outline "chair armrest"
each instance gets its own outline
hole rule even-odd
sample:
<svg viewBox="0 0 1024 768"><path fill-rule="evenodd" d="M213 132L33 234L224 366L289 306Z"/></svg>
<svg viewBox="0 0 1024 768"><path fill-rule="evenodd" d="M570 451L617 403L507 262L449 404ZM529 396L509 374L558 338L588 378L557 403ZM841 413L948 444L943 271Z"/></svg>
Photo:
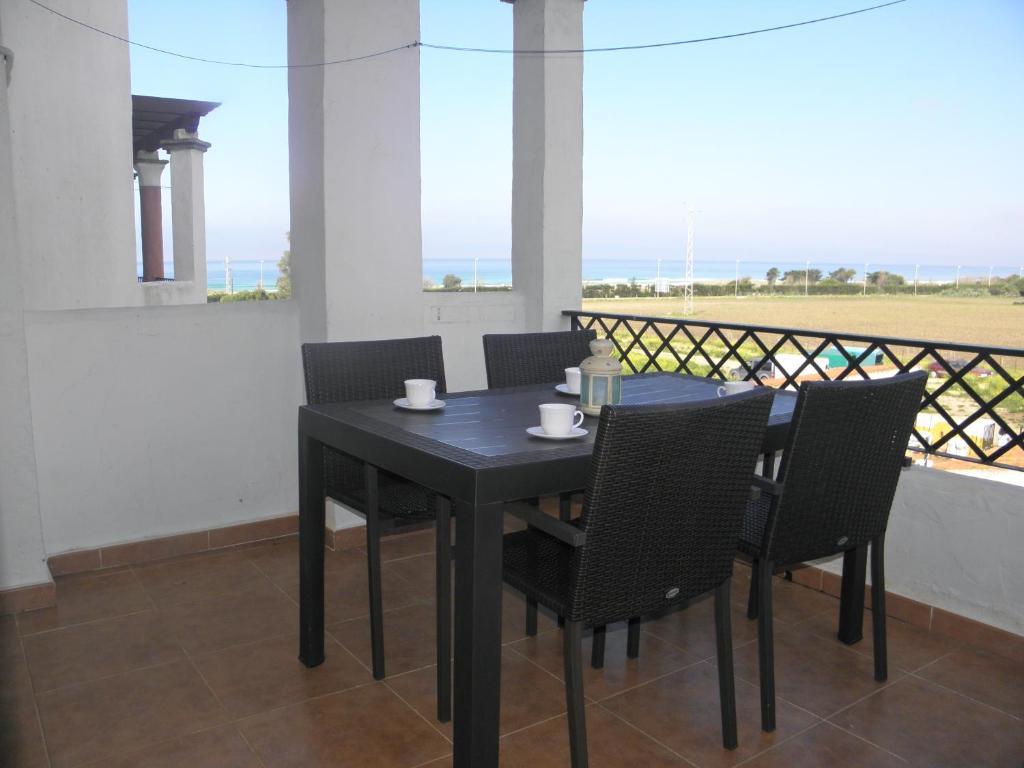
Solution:
<svg viewBox="0 0 1024 768"><path fill-rule="evenodd" d="M752 475L751 482L752 487L773 496L780 496L783 489L783 484L758 475Z"/></svg>
<svg viewBox="0 0 1024 768"><path fill-rule="evenodd" d="M515 516L535 528L575 548L583 545L586 540L586 534L577 527L546 514L538 508L521 502L512 502L504 505L504 511Z"/></svg>

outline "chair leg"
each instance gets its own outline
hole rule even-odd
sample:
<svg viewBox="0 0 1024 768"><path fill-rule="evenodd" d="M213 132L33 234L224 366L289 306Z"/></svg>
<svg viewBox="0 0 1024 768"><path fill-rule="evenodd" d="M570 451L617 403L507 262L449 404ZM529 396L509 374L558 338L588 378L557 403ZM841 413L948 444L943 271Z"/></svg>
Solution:
<svg viewBox="0 0 1024 768"><path fill-rule="evenodd" d="M748 599L747 616L748 620L758 618L758 606L757 602L759 586L759 559L755 558L752 563L751 570L751 580Z"/></svg>
<svg viewBox="0 0 1024 768"><path fill-rule="evenodd" d="M592 668L597 669L601 669L604 665L606 630L606 626L602 625L593 627L591 663Z"/></svg>
<svg viewBox="0 0 1024 768"><path fill-rule="evenodd" d="M436 543L435 550L436 572L435 576L436 596L436 639L437 713L439 722L449 722L451 718L451 540L451 501L438 495L436 505Z"/></svg>
<svg viewBox="0 0 1024 768"><path fill-rule="evenodd" d="M587 768L588 764L587 742L583 690L582 667L582 623L578 621L566 621L563 636L564 669L566 685L566 698L572 768Z"/></svg>
<svg viewBox="0 0 1024 768"><path fill-rule="evenodd" d="M758 644L762 730L766 732L774 731L776 727L774 669L772 591L772 563L762 558L759 563L758 572L759 587L758 592Z"/></svg>
<svg viewBox="0 0 1024 768"><path fill-rule="evenodd" d="M526 636L535 636L537 633L538 611L538 606L537 601L527 597L526 600Z"/></svg>
<svg viewBox="0 0 1024 768"><path fill-rule="evenodd" d="M868 546L864 544L844 553L840 598L840 612L838 636L841 642L849 645L861 641L863 634L864 599Z"/></svg>
<svg viewBox="0 0 1024 768"><path fill-rule="evenodd" d="M887 649L884 556L884 541L885 535L883 532L871 542L871 576L874 661L874 670L875 680L881 682L887 680Z"/></svg>
<svg viewBox="0 0 1024 768"><path fill-rule="evenodd" d="M572 492L562 492L559 496L559 517L561 521L568 522L571 520Z"/></svg>
<svg viewBox="0 0 1024 768"><path fill-rule="evenodd" d="M629 619L628 625L627 648L627 657L633 659L638 658L639 654L641 620L639 616Z"/></svg>
<svg viewBox="0 0 1024 768"><path fill-rule="evenodd" d="M370 616L372 668L373 677L378 680L385 678L385 664L383 638L383 621L380 549L380 524L378 502L378 468L367 463L364 467L366 529Z"/></svg>
<svg viewBox="0 0 1024 768"><path fill-rule="evenodd" d="M716 650L719 684L723 746L730 751L738 746L732 642L730 600L731 578L727 578L715 591L714 600L716 638Z"/></svg>

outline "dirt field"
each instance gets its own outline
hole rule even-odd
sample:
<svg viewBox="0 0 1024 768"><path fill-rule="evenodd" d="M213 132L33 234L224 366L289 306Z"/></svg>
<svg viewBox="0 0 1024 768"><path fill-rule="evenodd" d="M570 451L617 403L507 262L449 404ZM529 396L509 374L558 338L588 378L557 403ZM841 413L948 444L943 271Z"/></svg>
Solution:
<svg viewBox="0 0 1024 768"><path fill-rule="evenodd" d="M1024 349L1024 304L1013 305L1013 299L999 298L912 297L881 296L866 297L845 297L696 298L694 319L869 334L874 335L980 344ZM583 309L615 313L675 317L681 317L681 298L668 299L588 299L583 302Z"/></svg>

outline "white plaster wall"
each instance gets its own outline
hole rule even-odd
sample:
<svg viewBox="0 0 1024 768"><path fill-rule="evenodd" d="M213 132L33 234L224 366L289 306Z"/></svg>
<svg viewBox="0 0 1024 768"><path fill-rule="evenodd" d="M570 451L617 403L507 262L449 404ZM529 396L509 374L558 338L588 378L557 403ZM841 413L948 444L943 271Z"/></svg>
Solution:
<svg viewBox="0 0 1024 768"><path fill-rule="evenodd" d="M171 307L27 313L26 327L43 533L47 554L202 529L286 514L297 510L295 414L302 398L297 305L287 301Z"/></svg>
<svg viewBox="0 0 1024 768"><path fill-rule="evenodd" d="M886 541L886 590L1019 634L1024 634L1024 569L1021 565L1021 549L1024 545L1024 487L920 467L914 467L902 472L892 510ZM841 558L819 564L824 568L840 574Z"/></svg>
<svg viewBox="0 0 1024 768"><path fill-rule="evenodd" d="M125 44L72 24L30 3L4 1L0 7L5 42L16 54L16 73L10 85L11 143L25 308L33 309L120 306L142 303L136 285L133 204L129 53ZM127 3L123 0L52 0L51 7L115 34L127 35Z"/></svg>
<svg viewBox="0 0 1024 768"><path fill-rule="evenodd" d="M31 421L26 338L24 329L14 194L11 168L10 131L6 76L3 59L0 57L0 589L47 581L50 577L45 565L39 514L35 455ZM3 21L0 17L0 44L6 41Z"/></svg>

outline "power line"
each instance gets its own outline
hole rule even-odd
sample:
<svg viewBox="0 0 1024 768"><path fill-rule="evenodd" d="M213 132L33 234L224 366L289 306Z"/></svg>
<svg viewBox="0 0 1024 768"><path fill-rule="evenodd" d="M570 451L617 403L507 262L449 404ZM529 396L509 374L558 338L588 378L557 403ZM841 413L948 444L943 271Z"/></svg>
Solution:
<svg viewBox="0 0 1024 768"><path fill-rule="evenodd" d="M723 40L777 31L824 22L876 10L905 2L907 0L893 0L886 3L839 14L778 26L716 36L659 43L574 49L540 49L536 50L522 49L497 49L453 46L419 43L420 47L462 52L513 54L528 54L545 55L595 53L639 50L677 46Z"/></svg>
<svg viewBox="0 0 1024 768"><path fill-rule="evenodd" d="M905 2L907 0L896 0L839 14L777 26L715 36L657 43L572 49L506 49L444 45L415 41L388 49L353 57L320 62L297 64L260 64L212 59L184 54L141 43L94 26L58 11L37 0L27 1L65 20L102 35L136 47L166 55L197 62L226 66L260 69L299 69L323 67L366 60L417 47L454 52L532 55L562 55L630 51L671 47L724 40L778 31L825 22L877 10Z"/></svg>

